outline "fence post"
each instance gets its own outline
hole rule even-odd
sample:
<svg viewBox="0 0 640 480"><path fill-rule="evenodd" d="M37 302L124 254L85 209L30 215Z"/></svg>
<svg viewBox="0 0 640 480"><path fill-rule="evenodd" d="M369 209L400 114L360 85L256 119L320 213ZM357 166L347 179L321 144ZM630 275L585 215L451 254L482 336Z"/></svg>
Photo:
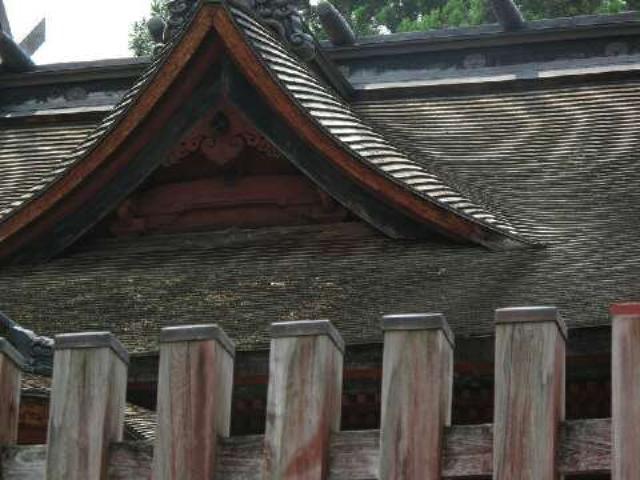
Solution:
<svg viewBox="0 0 640 480"><path fill-rule="evenodd" d="M566 327L554 307L526 307L496 310L495 396L494 425L494 480L550 480L559 478L556 465L556 455L560 422L564 419Z"/></svg>
<svg viewBox="0 0 640 480"><path fill-rule="evenodd" d="M272 330L266 428L263 464L263 480L322 480L327 478L330 434L339 430L340 420L344 343L336 329L327 321L303 321L272 324Z"/></svg>
<svg viewBox="0 0 640 480"><path fill-rule="evenodd" d="M154 480L187 480L206 479L211 480L215 479L217 436L230 436L231 402L235 346L222 329L215 325L200 325L198 326L172 327L163 329L160 338L160 359L158 387L157 428L153 462Z"/></svg>
<svg viewBox="0 0 640 480"><path fill-rule="evenodd" d="M107 477L109 443L122 441L127 380L128 354L118 340L108 332L57 335L55 340L54 366L49 421L46 479L51 480L98 480Z"/></svg>
<svg viewBox="0 0 640 480"><path fill-rule="evenodd" d="M24 366L24 360L21 354L15 350L9 342L5 338L0 338L0 445L11 445L16 443L18 438L19 408L22 370Z"/></svg>
<svg viewBox="0 0 640 480"><path fill-rule="evenodd" d="M385 480L403 479L411 480L440 478L444 427L451 424L451 395L453 375L453 335L443 315L439 314L415 314L411 315L390 315L383 318L384 339L380 457L380 479Z"/></svg>
<svg viewBox="0 0 640 480"><path fill-rule="evenodd" d="M612 436L613 441L612 450L612 480L626 480L634 478L640 478L640 303L626 303L611 306L612 324Z"/></svg>

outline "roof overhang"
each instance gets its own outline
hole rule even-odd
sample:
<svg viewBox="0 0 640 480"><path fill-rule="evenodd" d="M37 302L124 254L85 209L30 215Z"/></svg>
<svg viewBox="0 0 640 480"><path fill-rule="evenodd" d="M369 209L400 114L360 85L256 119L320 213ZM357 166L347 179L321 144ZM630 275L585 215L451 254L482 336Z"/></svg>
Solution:
<svg viewBox="0 0 640 480"><path fill-rule="evenodd" d="M436 231L457 240L499 247L521 244L516 233L476 218L454 205L423 195L412 189L398 177L380 170L351 151L296 100L248 41L248 33L237 24L237 16L243 14L220 2L209 1L203 4L188 27L170 49L150 66L148 70L97 130L76 151L56 180L40 191L28 195L28 199L0 222L0 261L24 261L46 258L60 253L114 208L159 166L162 154L199 113L211 108L219 96L226 95L257 123L258 128L321 187L374 226L395 237L421 237Z"/></svg>

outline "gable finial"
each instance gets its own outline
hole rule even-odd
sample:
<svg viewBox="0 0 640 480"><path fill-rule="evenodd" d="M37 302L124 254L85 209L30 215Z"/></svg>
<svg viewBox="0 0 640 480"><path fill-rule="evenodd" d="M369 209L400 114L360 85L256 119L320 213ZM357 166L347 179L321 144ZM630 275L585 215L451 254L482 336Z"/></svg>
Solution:
<svg viewBox="0 0 640 480"><path fill-rule="evenodd" d="M182 29L187 23L193 13L198 2L198 0L169 0L167 3L167 7L169 14L164 32L164 43L170 42Z"/></svg>
<svg viewBox="0 0 640 480"><path fill-rule="evenodd" d="M256 19L269 27L304 61L311 61L316 56L316 43L314 38L306 29L301 15L294 0L229 0L235 5L251 13ZM165 44L171 41L188 22L196 9L199 0L168 0L167 5L169 13L161 42ZM158 31L161 27L160 20L152 19L148 25L154 42L158 36Z"/></svg>
<svg viewBox="0 0 640 480"><path fill-rule="evenodd" d="M254 10L259 19L274 30L291 48L302 60L307 61L313 60L316 54L316 45L313 36L306 31L303 19L293 0L254 0Z"/></svg>

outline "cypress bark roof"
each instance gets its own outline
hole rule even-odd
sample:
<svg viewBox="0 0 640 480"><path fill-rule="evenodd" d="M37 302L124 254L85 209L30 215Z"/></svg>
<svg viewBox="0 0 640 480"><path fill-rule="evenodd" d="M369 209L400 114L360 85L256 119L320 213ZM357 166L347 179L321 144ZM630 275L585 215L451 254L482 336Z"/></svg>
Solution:
<svg viewBox="0 0 640 480"><path fill-rule="evenodd" d="M485 211L508 212L508 223L522 237L547 244L547 248L492 252L433 239L426 241L393 240L363 225L348 224L140 238L85 245L57 260L34 267L13 267L0 270L1 309L26 326L46 335L79 330L113 330L133 352L155 349L156 334L162 326L218 321L244 350L266 347L270 322L308 318L331 318L351 344L380 341L379 321L381 314L426 311L444 311L457 336L492 334L495 308L528 304L558 305L570 327L608 324L607 304L635 297L638 291L637 229L640 216L640 192L637 188L640 133L636 118L640 107L640 81L629 74L594 78L592 82L551 87L529 84L506 91L448 95L409 93L383 100L359 100L349 105L280 46L277 40L243 12L233 11L248 61L258 52L257 75L265 65L280 91L296 101L289 104L312 120L355 160L370 163L386 180L408 183L377 165L376 149L383 148L405 168L446 180L443 184L475 200ZM110 135L161 69L167 60L160 59L125 97L123 101L77 151L82 157L101 135ZM53 172L63 157L46 156Z"/></svg>
<svg viewBox="0 0 640 480"><path fill-rule="evenodd" d="M635 297L639 289L637 243L640 214L639 161L640 128L635 120L640 109L640 81L636 79L509 93L497 93L360 102L354 107L362 116L414 151L416 158L452 169L459 177L488 192L522 219L519 229L548 243L548 248L490 252L468 246L426 241L392 240L362 225L350 224L138 238L90 244L64 258L34 268L14 267L1 270L2 309L26 326L44 334L92 329L113 331L134 351L155 350L156 335L161 326L218 321L244 350L266 347L270 322L310 318L331 318L349 343L380 341L379 316L389 313L443 311L457 336L492 334L494 308L528 304L550 304L558 306L570 327L608 324L607 304Z"/></svg>
<svg viewBox="0 0 640 480"><path fill-rule="evenodd" d="M163 115L173 123L175 113L169 113L171 98L198 81L196 71L214 60L220 46L260 94L268 106L285 119L292 131L323 156L324 161L339 171L347 183L356 184L373 203L381 202L397 212L396 217L406 216L405 223L415 224L410 235L426 227L457 238L492 246L518 244L523 240L506 216L491 211L462 193L440 175L412 159L360 119L341 98L322 82L316 74L287 50L274 34L241 10L213 1L204 3L184 33L148 69L94 131L60 162L61 166L19 195L20 199L4 207L0 217L0 257L13 255L25 248L44 257L59 253L101 218L149 175L155 165L138 157L143 146L135 139L146 137L143 132L158 131L150 125ZM313 180L375 226L394 235L406 236L407 232L376 219L375 206L365 207L362 202L348 197L348 192L337 193L335 183L321 173L322 166L316 165ZM188 81L176 80L186 72ZM206 47L207 43L215 40L217 46ZM59 234L50 237L53 227ZM209 55L209 63L204 62L204 55ZM190 65L198 60L200 67ZM115 186L123 175L126 179Z"/></svg>
<svg viewBox="0 0 640 480"><path fill-rule="evenodd" d="M76 146L86 138L95 126L95 122L77 121L69 121L52 124L12 126L0 127L0 219L21 206L30 198L32 193L40 190L64 171L68 165L70 154Z"/></svg>

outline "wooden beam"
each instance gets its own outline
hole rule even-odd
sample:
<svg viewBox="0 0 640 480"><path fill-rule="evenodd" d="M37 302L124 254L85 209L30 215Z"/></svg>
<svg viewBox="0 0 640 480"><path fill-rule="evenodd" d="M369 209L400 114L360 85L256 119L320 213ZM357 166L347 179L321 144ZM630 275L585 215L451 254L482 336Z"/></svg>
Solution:
<svg viewBox="0 0 640 480"><path fill-rule="evenodd" d="M109 467L108 476L108 480L128 480L141 479L148 480L152 478L153 445L149 442L143 441L144 442L112 443L110 447Z"/></svg>
<svg viewBox="0 0 640 480"><path fill-rule="evenodd" d="M566 329L554 306L499 309L496 313L495 404L494 409L494 467L493 480L554 480L558 478L556 459L559 440L558 435L560 422L564 419L565 365L565 351Z"/></svg>
<svg viewBox="0 0 640 480"><path fill-rule="evenodd" d="M24 72L31 70L36 66L30 57L13 39L10 35L3 31L0 31L0 57L2 60L2 68L8 71L17 73Z"/></svg>
<svg viewBox="0 0 640 480"><path fill-rule="evenodd" d="M330 436L340 429L340 418L344 341L329 321L301 321L272 324L272 333L264 457L262 469L264 480L325 480L328 476Z"/></svg>
<svg viewBox="0 0 640 480"><path fill-rule="evenodd" d="M557 460L558 470L564 475L593 475L608 474L611 466L611 419L594 419L566 421L560 427L560 448ZM471 425L467 426L454 426L446 428L442 478L447 479L489 478L492 474L493 433L491 425ZM338 432L331 438L331 457L328 479L333 480L371 480L377 478L379 459L379 430ZM220 438L217 475L226 480L261 480L261 465L264 435ZM152 444L144 442L126 442L113 444L111 450L109 480L149 480L151 469ZM43 480L46 454L46 446L15 446L0 449L0 459L3 463L3 480Z"/></svg>
<svg viewBox="0 0 640 480"><path fill-rule="evenodd" d="M217 325L201 325L199 326L173 327L163 329L160 338L160 359L158 393L158 421L154 453L153 476L154 480L182 480L215 479L216 455L218 436L226 437L230 435L231 399L233 383L233 360L235 353L235 346Z"/></svg>
<svg viewBox="0 0 640 480"><path fill-rule="evenodd" d="M46 20L44 17L31 31L20 43L20 46L27 55L31 56L42 46L46 39Z"/></svg>
<svg viewBox="0 0 640 480"><path fill-rule="evenodd" d="M7 15L6 8L4 4L4 0L0 0L0 30L7 34L10 37L12 37L11 25Z"/></svg>
<svg viewBox="0 0 640 480"><path fill-rule="evenodd" d="M0 445L11 445L17 443L18 435L18 428L20 397L21 377L24 364L24 360L21 354L15 350L9 342L5 338L0 338Z"/></svg>
<svg viewBox="0 0 640 480"><path fill-rule="evenodd" d="M633 478L640 478L640 327L640 303L615 304L611 308L613 330L612 337L612 416L613 438L613 463L612 480L625 480Z"/></svg>
<svg viewBox="0 0 640 480"><path fill-rule="evenodd" d="M441 452L444 442L444 427L450 425L453 376L453 335L443 315L437 314L417 314L413 315L391 315L383 317L384 340L380 452L380 479L385 480L399 479L414 480L429 478L441 478Z"/></svg>
<svg viewBox="0 0 640 480"><path fill-rule="evenodd" d="M122 441L127 378L128 355L120 343L109 332L58 335L55 339L55 350L49 421L47 463L46 471L48 480L101 480L106 478L110 441Z"/></svg>

